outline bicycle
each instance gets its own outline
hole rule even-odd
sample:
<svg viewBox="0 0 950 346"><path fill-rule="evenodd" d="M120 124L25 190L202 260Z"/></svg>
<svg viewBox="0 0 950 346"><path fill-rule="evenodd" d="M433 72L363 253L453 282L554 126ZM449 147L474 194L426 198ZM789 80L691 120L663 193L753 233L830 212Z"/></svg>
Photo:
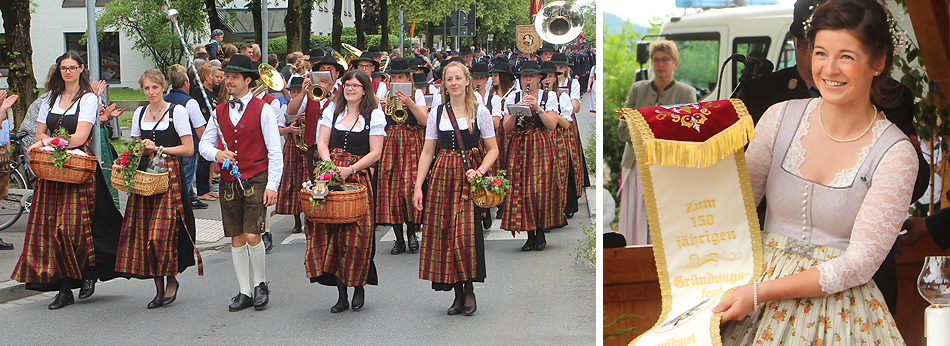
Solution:
<svg viewBox="0 0 950 346"><path fill-rule="evenodd" d="M37 179L30 168L28 155L21 142L28 134L25 130L10 134L11 151L10 177L8 195L6 199L0 200L0 230L7 229L17 222L24 212L29 212L32 200L33 192L33 187Z"/></svg>

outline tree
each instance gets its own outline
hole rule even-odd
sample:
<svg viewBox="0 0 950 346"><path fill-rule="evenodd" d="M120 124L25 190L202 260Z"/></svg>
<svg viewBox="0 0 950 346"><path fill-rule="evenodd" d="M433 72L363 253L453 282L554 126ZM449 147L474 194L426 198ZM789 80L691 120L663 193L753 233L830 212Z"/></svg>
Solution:
<svg viewBox="0 0 950 346"><path fill-rule="evenodd" d="M262 17L261 0L250 0L245 7L251 11L254 30L254 42L259 43L264 42L262 41L263 35L263 28Z"/></svg>
<svg viewBox="0 0 950 346"><path fill-rule="evenodd" d="M0 11L2 15L4 28L7 39L6 50L3 54L7 54L8 59L9 75L7 80L9 87L9 93L19 95L17 102L12 106L15 124L12 128L18 128L29 107L38 96L32 61L32 50L30 30L31 25L30 0L2 0L0 4Z"/></svg>
<svg viewBox="0 0 950 346"><path fill-rule="evenodd" d="M332 27L332 45L334 50L339 51L341 50L342 39L341 41L343 25L342 20L342 0L334 0L334 3L332 15L333 20Z"/></svg>
<svg viewBox="0 0 950 346"><path fill-rule="evenodd" d="M376 0L362 0L362 6L363 18L362 22L363 26L363 30L366 34L375 35L379 34L379 21L377 4Z"/></svg>
<svg viewBox="0 0 950 346"><path fill-rule="evenodd" d="M390 46L389 37L390 30L389 29L389 21L388 0L379 0L379 13L378 17L380 21L380 36L381 34L380 50L388 51Z"/></svg>
<svg viewBox="0 0 950 346"><path fill-rule="evenodd" d="M301 12L302 8L302 2L309 2L309 0L288 0L287 11L284 21L287 40L287 45L285 54L289 54L296 51L303 51L301 41L302 32L301 27L301 18L304 14Z"/></svg>
<svg viewBox="0 0 950 346"><path fill-rule="evenodd" d="M171 28L171 22L165 17L168 9L165 1L115 0L105 5L100 12L96 21L97 29L101 35L107 27L120 30L133 41L132 48L140 51L152 59L156 67L166 72L172 64L181 63L185 55L178 37ZM178 23L186 42L194 42L194 37L201 37L205 27L206 15L203 0L169 0L167 6L179 10Z"/></svg>
<svg viewBox="0 0 950 346"><path fill-rule="evenodd" d="M222 23L218 14L217 9L217 5L216 0L204 0L204 4L207 11L209 26L210 28L209 33L215 29L219 29L222 28Z"/></svg>
<svg viewBox="0 0 950 346"><path fill-rule="evenodd" d="M591 47L597 47L596 10L596 4L592 3L588 3L579 7L584 19L584 27L582 31L583 36Z"/></svg>
<svg viewBox="0 0 950 346"><path fill-rule="evenodd" d="M354 27L356 30L357 43L356 47L363 49L365 44L365 33L363 29L363 23L362 4L357 1L354 1L354 14L355 20Z"/></svg>

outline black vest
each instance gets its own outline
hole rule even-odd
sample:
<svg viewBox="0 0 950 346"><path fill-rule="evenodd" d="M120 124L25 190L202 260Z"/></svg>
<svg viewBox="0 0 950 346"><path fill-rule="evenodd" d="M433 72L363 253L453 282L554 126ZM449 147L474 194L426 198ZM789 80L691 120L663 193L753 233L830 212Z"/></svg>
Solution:
<svg viewBox="0 0 950 346"><path fill-rule="evenodd" d="M336 129L336 124L339 114L334 113L331 125L330 145L328 149L341 148L350 153L359 156L364 156L370 152L369 137L371 117L363 117L364 123L364 129L360 132L355 132L340 130Z"/></svg>
<svg viewBox="0 0 950 346"><path fill-rule="evenodd" d="M48 131L48 135L52 135L56 133L60 127L65 128L67 132L71 135L75 133L78 122L78 116L81 110L79 104L82 97L81 95L76 102L76 111L70 115L53 113L53 109L51 105L46 121ZM56 101L51 94L50 96L54 101Z"/></svg>
<svg viewBox="0 0 950 346"><path fill-rule="evenodd" d="M171 103L166 111L168 118L168 127L164 130L155 130L153 129L159 125L156 123L152 130L147 130L142 127L142 119L144 115L146 107L143 107L139 114L138 124L141 134L141 138L152 140L156 146L173 147L181 145L181 141L180 136L174 126L174 119L173 119L175 104Z"/></svg>
<svg viewBox="0 0 950 346"><path fill-rule="evenodd" d="M525 124L521 128L528 128L532 127L541 128L545 127L545 126L538 113L533 113L531 117L524 120ZM544 110L548 101L549 92L543 92L541 100L539 101L539 105L542 110ZM518 91L515 95L514 103L516 104L521 101L523 91Z"/></svg>
<svg viewBox="0 0 950 346"><path fill-rule="evenodd" d="M471 125L473 130L471 132L467 129L463 130L459 128L459 134L460 132L466 150L470 150L477 147L480 137L480 130L478 126L478 121L476 120L474 124ZM438 141L439 149L460 150L456 136L455 129L447 131L438 130ZM435 128L439 129L439 124L442 120L442 116L445 104L438 106ZM455 122L459 122L457 118Z"/></svg>
<svg viewBox="0 0 950 346"><path fill-rule="evenodd" d="M401 124L412 126L418 126L419 124L416 118L412 113L408 106L404 104L403 108L408 114L408 118ZM388 113L386 116L387 126L394 125L401 125L394 120ZM413 89L413 94L411 98L415 101L415 89Z"/></svg>

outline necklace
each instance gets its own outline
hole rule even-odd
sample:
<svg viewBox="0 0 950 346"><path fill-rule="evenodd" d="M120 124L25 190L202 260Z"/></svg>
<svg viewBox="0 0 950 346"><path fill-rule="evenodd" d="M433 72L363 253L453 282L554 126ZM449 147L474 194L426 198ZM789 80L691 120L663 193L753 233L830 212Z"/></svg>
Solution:
<svg viewBox="0 0 950 346"><path fill-rule="evenodd" d="M874 111L875 116L871 118L871 121L868 126L863 133L858 136L851 139L842 140L834 137L830 135L823 125L821 109L823 104L823 100L821 100L818 106L818 113L819 123L822 130L826 136L834 141L841 143L852 142L857 140L863 137L872 127L875 122L874 119L878 112L875 106L872 104Z"/></svg>

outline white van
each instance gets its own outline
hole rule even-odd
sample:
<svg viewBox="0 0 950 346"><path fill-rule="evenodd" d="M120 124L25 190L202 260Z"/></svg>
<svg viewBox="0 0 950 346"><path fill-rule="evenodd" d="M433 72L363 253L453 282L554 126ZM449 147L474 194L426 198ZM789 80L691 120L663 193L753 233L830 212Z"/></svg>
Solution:
<svg viewBox="0 0 950 346"><path fill-rule="evenodd" d="M723 68L722 63L733 54L743 54L760 60L767 59L772 65L774 71L796 65L794 46L789 28L793 18L793 5L764 5L716 9L669 18L665 21L658 36L676 42L679 52L679 64L674 76L675 80L689 84L697 90L697 100L706 101L728 98L740 81L768 71L755 71L753 65L732 61ZM910 21L900 6L889 0L888 7L912 40L916 41ZM639 42L637 52L637 60L645 63L648 59L647 42ZM900 81L900 70L892 76ZM722 83L717 82L722 68Z"/></svg>

